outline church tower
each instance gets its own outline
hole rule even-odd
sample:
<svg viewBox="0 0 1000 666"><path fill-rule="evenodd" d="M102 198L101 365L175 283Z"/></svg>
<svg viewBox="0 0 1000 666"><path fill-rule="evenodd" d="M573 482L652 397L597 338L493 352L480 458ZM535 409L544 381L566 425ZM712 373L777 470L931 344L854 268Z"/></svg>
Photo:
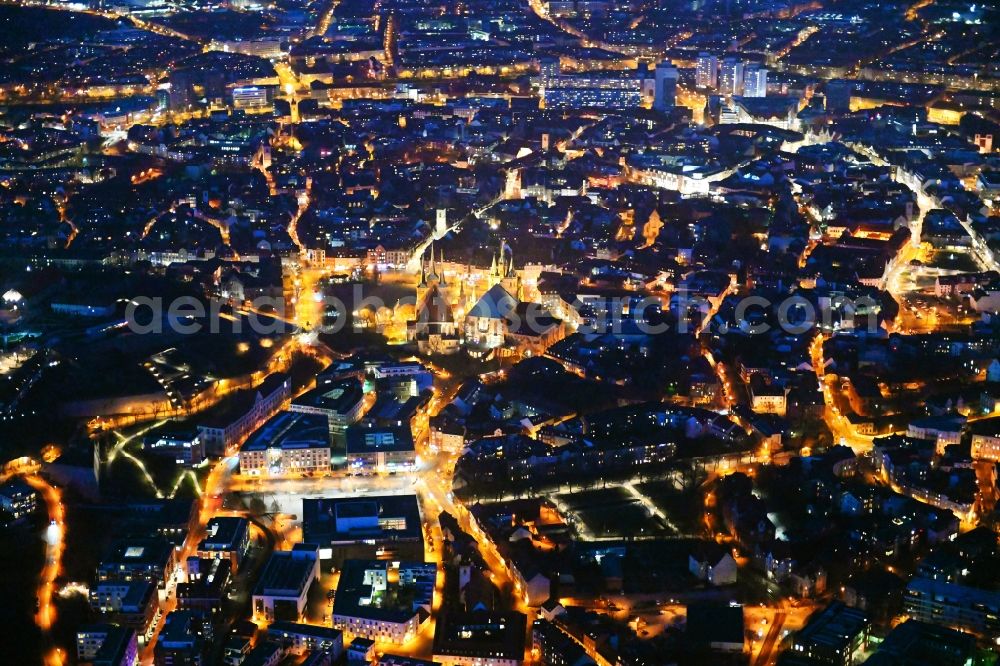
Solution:
<svg viewBox="0 0 1000 666"><path fill-rule="evenodd" d="M432 243L430 249L430 269L428 273L427 261L423 255L421 258L421 276L416 289L416 300L418 307L423 301L429 290L439 284L440 280L436 270L435 257Z"/></svg>
<svg viewBox="0 0 1000 666"><path fill-rule="evenodd" d="M416 303L418 307L423 301L429 289L429 286L427 278L425 262L422 256L421 258L420 265L420 279L416 287Z"/></svg>
<svg viewBox="0 0 1000 666"><path fill-rule="evenodd" d="M442 248L439 255L440 261L440 273L438 277L440 286L443 288L447 288L447 283L445 275L445 262L443 248Z"/></svg>
<svg viewBox="0 0 1000 666"><path fill-rule="evenodd" d="M498 271L500 278L499 282L506 291L517 300L521 301L521 289L520 278L514 268L513 252L503 239L501 239ZM509 261L504 250L510 250L509 255Z"/></svg>

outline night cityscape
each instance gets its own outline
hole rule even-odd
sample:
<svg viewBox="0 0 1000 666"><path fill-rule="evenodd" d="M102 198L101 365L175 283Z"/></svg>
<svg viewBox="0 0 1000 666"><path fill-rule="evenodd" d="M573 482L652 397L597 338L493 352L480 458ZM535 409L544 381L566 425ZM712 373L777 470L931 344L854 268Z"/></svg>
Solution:
<svg viewBox="0 0 1000 666"><path fill-rule="evenodd" d="M956 0L0 0L0 666L1000 666L1000 4Z"/></svg>

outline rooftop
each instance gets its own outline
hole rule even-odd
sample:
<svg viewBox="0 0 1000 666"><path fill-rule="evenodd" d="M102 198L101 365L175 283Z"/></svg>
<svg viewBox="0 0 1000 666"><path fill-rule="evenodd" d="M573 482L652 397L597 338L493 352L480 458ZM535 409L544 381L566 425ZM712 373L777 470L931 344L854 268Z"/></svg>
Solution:
<svg viewBox="0 0 1000 666"><path fill-rule="evenodd" d="M411 431L408 426L376 427L355 426L347 429L347 455L368 455L378 453L393 453L414 451L414 444Z"/></svg>
<svg viewBox="0 0 1000 666"><path fill-rule="evenodd" d="M263 451L273 447L287 450L329 447L329 430L327 417L320 415L286 411L282 411L271 418L248 439L241 448L241 451Z"/></svg>
<svg viewBox="0 0 1000 666"><path fill-rule="evenodd" d="M526 616L518 612L496 613L485 612L459 613L453 612L442 617L437 623L434 637L433 652L435 656L494 657L519 660L523 659L525 648L526 624Z"/></svg>
<svg viewBox="0 0 1000 666"><path fill-rule="evenodd" d="M254 595L297 596L311 584L316 566L316 554L302 551L275 551L271 556L266 565L254 591Z"/></svg>
<svg viewBox="0 0 1000 666"><path fill-rule="evenodd" d="M433 594L437 569L435 563L413 562L402 562L394 563L382 560L346 560L343 565L332 612L336 616L353 617L393 623L405 623L420 611L421 607L429 608Z"/></svg>
<svg viewBox="0 0 1000 666"><path fill-rule="evenodd" d="M157 537L121 539L113 543L106 557L101 561L102 568L114 568L123 567L128 568L139 567L143 568L152 567L165 567L171 558L173 547L166 539Z"/></svg>
<svg viewBox="0 0 1000 666"><path fill-rule="evenodd" d="M325 383L294 399L291 404L326 410L341 414L349 412L357 403L363 399L364 395L361 381L354 377Z"/></svg>
<svg viewBox="0 0 1000 666"><path fill-rule="evenodd" d="M742 606L722 603L695 603L687 606L687 614L686 635L691 642L701 645L708 645L712 643L725 643L742 644L744 640L744 614Z"/></svg>
<svg viewBox="0 0 1000 666"><path fill-rule="evenodd" d="M335 641L343 634L340 630L330 627L284 621L277 621L270 624L267 629L268 637L273 640L294 636L309 637L321 641Z"/></svg>
<svg viewBox="0 0 1000 666"><path fill-rule="evenodd" d="M806 645L823 645L839 651L848 647L859 634L865 631L869 624L868 619L862 611L847 606L840 602L833 602L822 611L812 617L806 626L796 635L795 643Z"/></svg>
<svg viewBox="0 0 1000 666"><path fill-rule="evenodd" d="M249 528L249 520L239 517L223 517L214 517L206 526L206 537L199 543L198 550L229 550L235 548L245 536Z"/></svg>
<svg viewBox="0 0 1000 666"><path fill-rule="evenodd" d="M305 540L316 543L345 542L360 540L416 540L422 538L420 512L416 495L390 495L359 498L303 498L303 532Z"/></svg>

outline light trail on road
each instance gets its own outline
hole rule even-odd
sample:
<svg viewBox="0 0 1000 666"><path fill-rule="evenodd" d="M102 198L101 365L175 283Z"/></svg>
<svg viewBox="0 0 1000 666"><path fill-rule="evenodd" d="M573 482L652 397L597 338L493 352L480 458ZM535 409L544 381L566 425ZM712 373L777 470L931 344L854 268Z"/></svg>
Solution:
<svg viewBox="0 0 1000 666"><path fill-rule="evenodd" d="M46 529L45 536L46 548L44 564L40 573L36 597L38 609L35 615L35 622L43 634L47 641L51 641L50 632L56 618L56 613L53 603L56 579L62 574L62 561L65 549L65 536L64 529L65 511L62 501L61 491L37 474L24 476L25 481L34 488L44 500L49 518L49 525ZM48 666L61 666L65 661L65 653L59 647L53 647L44 654L44 663Z"/></svg>

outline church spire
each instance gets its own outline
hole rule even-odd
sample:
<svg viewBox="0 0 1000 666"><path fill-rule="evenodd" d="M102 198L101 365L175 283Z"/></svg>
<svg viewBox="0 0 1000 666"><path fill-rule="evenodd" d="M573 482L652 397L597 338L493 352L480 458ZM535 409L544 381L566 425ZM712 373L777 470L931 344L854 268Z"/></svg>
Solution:
<svg viewBox="0 0 1000 666"><path fill-rule="evenodd" d="M430 273L428 276L428 280L433 281L438 281L438 276L436 268L436 264L433 239L430 248Z"/></svg>

